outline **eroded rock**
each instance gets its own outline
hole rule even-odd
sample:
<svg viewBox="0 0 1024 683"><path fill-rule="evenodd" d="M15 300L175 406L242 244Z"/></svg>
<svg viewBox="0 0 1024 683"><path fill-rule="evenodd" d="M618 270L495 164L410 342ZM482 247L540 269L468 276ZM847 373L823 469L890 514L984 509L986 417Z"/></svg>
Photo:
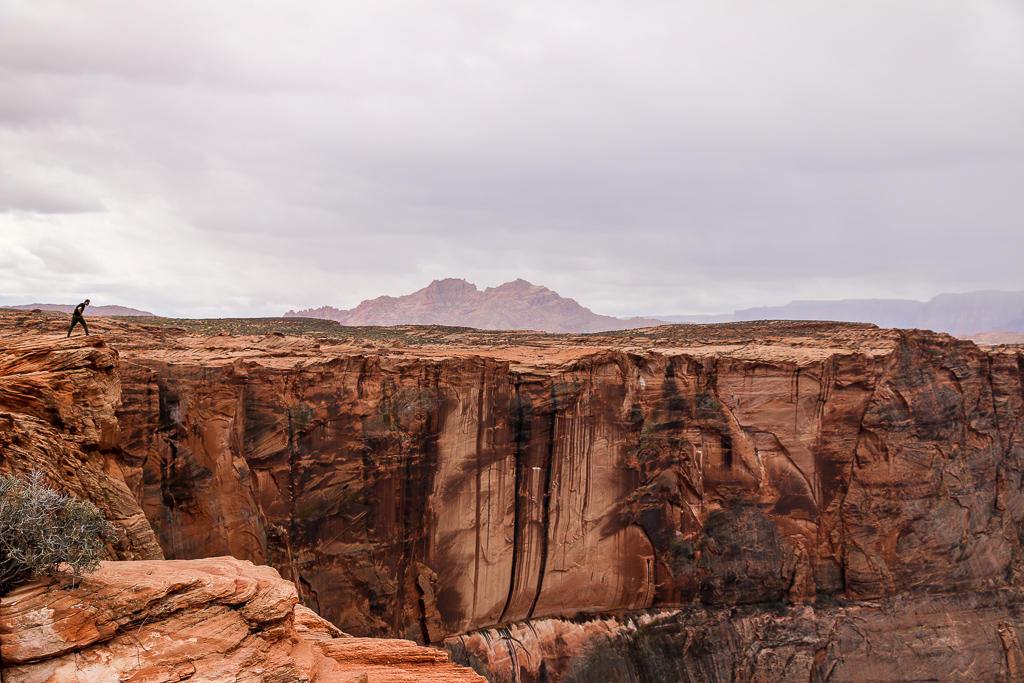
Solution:
<svg viewBox="0 0 1024 683"><path fill-rule="evenodd" d="M667 639L658 647L685 659L657 680L717 680L724 666L765 676L813 672L835 680L894 680L948 665L973 681L1020 671L1019 630L1024 458L1024 354L1010 346L983 351L971 343L922 331L879 330L865 325L774 323L707 327L671 327L599 337L492 334L483 345L464 330L418 342L411 332L400 352L377 339L320 341L280 336L159 336L118 327L123 406L117 413L123 481L152 524L164 552L174 559L232 553L258 563L269 562L297 584L303 600L336 625L357 636L402 635L426 643L498 626L483 642L497 644L502 633L533 629L531 681L583 675L571 661L591 661L591 646L628 669L635 638L620 628L629 615L586 636L554 624L558 615L579 615L567 623L598 623L602 614L653 615L684 608L705 614L699 622L651 616ZM490 658L473 654L500 678L525 669L495 648ZM785 667L743 660L751 642ZM869 667L850 654L859 642L880 657ZM972 653L977 665L940 654L943 644ZM827 605L852 600L848 613Z"/></svg>
<svg viewBox="0 0 1024 683"><path fill-rule="evenodd" d="M293 339L219 338L213 350L203 339L179 339L175 350L125 349L125 392L159 398L121 411L121 428L134 458L146 460L137 490L165 550L172 557L229 552L277 566L323 616L356 635L404 635L424 642L482 627L566 613L636 610L698 602L708 605L814 601L818 595L870 600L899 594L985 591L1014 584L1021 568L1017 530L1024 513L1020 352L1007 348L987 352L948 336L859 326L792 323L732 329L658 328L647 348L636 348L636 338L533 338L531 347L409 346L402 355Z"/></svg>
<svg viewBox="0 0 1024 683"><path fill-rule="evenodd" d="M109 520L123 531L123 541L108 549L112 557L127 559L163 558L162 551L136 497L126 483L124 471L129 464L123 457L117 411L121 404L121 382L118 353L96 336L56 339L32 335L5 338L0 349L0 470L16 473L42 471L49 486L95 504Z"/></svg>
<svg viewBox="0 0 1024 683"><path fill-rule="evenodd" d="M76 582L67 577L53 577L19 587L0 599L0 659L5 683L56 683L66 681L105 683L112 681L271 682L315 681L325 683L404 681L484 681L471 670L451 663L445 651L422 647L410 641L351 638L300 605L294 585L280 578L274 569L228 558L183 561L104 562L99 570Z"/></svg>

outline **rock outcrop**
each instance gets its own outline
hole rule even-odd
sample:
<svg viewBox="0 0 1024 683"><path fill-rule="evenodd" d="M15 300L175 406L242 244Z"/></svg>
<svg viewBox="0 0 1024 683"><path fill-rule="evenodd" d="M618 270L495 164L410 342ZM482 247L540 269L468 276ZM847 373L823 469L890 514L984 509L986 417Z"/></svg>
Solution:
<svg viewBox="0 0 1024 683"><path fill-rule="evenodd" d="M103 334L119 352L123 407L117 412L123 479L154 529L166 557L180 559L229 554L273 566L298 585L301 600L339 627L358 636L403 636L420 642L447 643L497 680L518 670L522 681L579 680L606 655L609 669L634 672L626 680L652 680L638 668L653 648L686 659L663 670L665 680L729 680L724 671L752 671L750 680L772 680L768 660L793 656L793 669L831 680L901 680L899 672L929 672L938 667L1010 680L1019 672L1024 480L1024 352L1011 346L985 350L945 335L850 324L779 323L665 327L599 336L504 335L501 343L474 344L469 333L390 347L375 340L206 336L113 326ZM510 634L529 642L529 668L502 659L499 640ZM858 668L857 642L871 647L872 669ZM928 630L948 644L947 660L936 657Z"/></svg>
<svg viewBox="0 0 1024 683"><path fill-rule="evenodd" d="M48 485L93 503L123 532L123 540L107 550L113 559L159 559L164 555L136 498L125 482L123 467L131 461L122 451L119 426L115 414L121 403L121 380L117 353L96 336L65 340L14 334L5 337L0 348L0 471L24 473L35 470L44 471Z"/></svg>
<svg viewBox="0 0 1024 683"><path fill-rule="evenodd" d="M534 285L521 279L481 291L465 280L446 279L437 281L412 294L399 297L384 296L363 302L352 310L342 310L329 306L313 309L286 312L286 316L324 318L352 326L437 325L457 326L491 330L535 330L558 333L569 332L596 332L639 328L663 324L659 321L637 318L627 320L596 314L570 298L565 298L543 286Z"/></svg>
<svg viewBox="0 0 1024 683"><path fill-rule="evenodd" d="M429 682L448 683L485 681L471 670L451 663L444 651L418 646L410 641L352 638L299 604L294 585L282 579L275 570L227 557L188 561L104 562L99 570L80 580L59 576L25 584L0 599L0 658L5 683L97 683L218 682L287 683L304 681L322 683Z"/></svg>

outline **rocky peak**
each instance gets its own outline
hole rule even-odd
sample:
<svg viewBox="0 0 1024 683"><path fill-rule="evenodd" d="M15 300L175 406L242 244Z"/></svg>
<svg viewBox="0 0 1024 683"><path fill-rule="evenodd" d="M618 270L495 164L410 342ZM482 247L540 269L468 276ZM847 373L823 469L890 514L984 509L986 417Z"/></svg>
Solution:
<svg viewBox="0 0 1024 683"><path fill-rule="evenodd" d="M445 301L457 300L471 296L479 292L478 288L464 279L447 278L445 279L432 281L423 291L428 293L435 294L440 297Z"/></svg>
<svg viewBox="0 0 1024 683"><path fill-rule="evenodd" d="M551 332L594 332L612 330L632 329L659 324L659 321L637 318L627 321L594 313L574 300L562 297L550 289L520 279L481 291L473 284L461 279L434 280L429 286L408 295L397 297L381 297L363 302L353 310L345 311L328 306L295 312L290 310L285 316L313 317L335 320L345 325L374 326L387 326L408 324L471 327L480 329L537 330Z"/></svg>
<svg viewBox="0 0 1024 683"><path fill-rule="evenodd" d="M520 293L524 292L537 290L550 291L547 287L535 285L521 278L505 283L496 287L489 287L485 289L485 293L490 292Z"/></svg>

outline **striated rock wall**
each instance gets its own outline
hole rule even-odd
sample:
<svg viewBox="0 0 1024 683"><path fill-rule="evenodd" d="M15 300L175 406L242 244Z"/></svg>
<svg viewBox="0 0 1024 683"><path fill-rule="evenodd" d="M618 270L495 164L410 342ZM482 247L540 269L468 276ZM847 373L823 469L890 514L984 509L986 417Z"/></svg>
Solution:
<svg viewBox="0 0 1024 683"><path fill-rule="evenodd" d="M813 600L819 595L869 600L907 593L975 592L1017 585L1020 571L1019 521L1024 517L1021 353L1010 348L985 353L972 344L925 332L880 331L866 326L811 324L732 329L721 334L662 340L652 348L552 344L537 349L354 349L280 337L260 339L212 338L174 350L125 350L125 393L156 398L134 402L119 415L127 451L145 463L136 489L168 557L227 554L271 563L297 582L308 603L341 628L363 635L401 634L432 642L473 629L560 614L642 609L692 603L714 605Z"/></svg>

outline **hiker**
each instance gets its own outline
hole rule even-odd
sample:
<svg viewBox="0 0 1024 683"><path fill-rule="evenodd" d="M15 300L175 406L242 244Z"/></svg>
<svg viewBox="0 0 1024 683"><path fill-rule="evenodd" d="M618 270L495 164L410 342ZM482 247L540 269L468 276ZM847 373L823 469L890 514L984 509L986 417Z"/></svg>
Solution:
<svg viewBox="0 0 1024 683"><path fill-rule="evenodd" d="M85 335L89 337L88 327L84 317L84 309L90 304L90 300L86 299L85 301L77 305L72 315L71 322L67 335L69 338L76 324L81 324L85 331Z"/></svg>

